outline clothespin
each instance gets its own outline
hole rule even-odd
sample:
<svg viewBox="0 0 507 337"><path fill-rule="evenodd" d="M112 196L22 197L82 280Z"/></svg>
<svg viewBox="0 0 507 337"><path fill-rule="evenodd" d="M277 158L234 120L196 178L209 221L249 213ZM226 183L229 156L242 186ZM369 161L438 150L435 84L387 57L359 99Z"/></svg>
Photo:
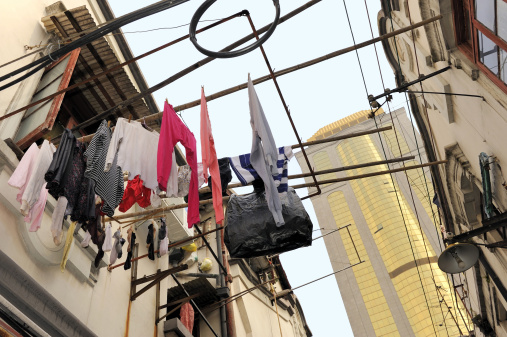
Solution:
<svg viewBox="0 0 507 337"><path fill-rule="evenodd" d="M169 104L168 99L166 97L165 101L168 105Z"/></svg>
<svg viewBox="0 0 507 337"><path fill-rule="evenodd" d="M129 117L128 122L130 123L132 118L132 114L130 114Z"/></svg>
<svg viewBox="0 0 507 337"><path fill-rule="evenodd" d="M109 128L110 128L111 122L109 119L107 126Z"/></svg>

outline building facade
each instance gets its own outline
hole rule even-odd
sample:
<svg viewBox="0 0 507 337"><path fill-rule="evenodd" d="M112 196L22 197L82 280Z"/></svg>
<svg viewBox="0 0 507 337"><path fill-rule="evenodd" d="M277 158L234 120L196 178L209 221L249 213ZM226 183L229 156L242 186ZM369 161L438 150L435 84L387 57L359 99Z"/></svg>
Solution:
<svg viewBox="0 0 507 337"><path fill-rule="evenodd" d="M342 181L321 185L322 193L311 199L323 234L334 229L349 225L348 229L323 237L334 270L339 270L364 260L364 262L336 275L338 286L355 336L452 336L467 335L471 322L462 309L463 305L459 304L460 311L455 310L456 298L452 296L452 286L444 273L437 267L437 259L442 249L437 208L433 202L434 193L428 167L389 174L376 175L354 180L345 180L350 177L425 163L426 159L422 142L402 108L387 114L379 111L374 119L369 119L370 111L362 111L346 117L320 129L309 141L339 137L354 133L376 130L381 127L392 126L392 130L309 146L307 152L316 171L353 166L356 168L318 176L320 180L345 178ZM401 157L410 157L401 162L364 167L356 167L363 164ZM302 164L303 156L297 155L298 161Z"/></svg>
<svg viewBox="0 0 507 337"><path fill-rule="evenodd" d="M455 275L456 293L466 299L467 309L474 318L477 334L507 336L506 312L507 304L507 257L505 248L505 213L507 205L506 172L501 170L507 160L507 152L503 145L507 140L507 91L505 65L507 50L507 36L505 28L507 5L505 1L472 1L453 0L431 1L382 1L382 10L378 16L379 34L385 33L437 15L443 15L442 19L410 32L399 35L383 44L384 50L394 72L398 85L418 79L420 74L428 75L440 69L444 72L409 87L410 108L422 136L429 160L447 160L447 164L431 169L441 204L440 213L447 242L474 242L480 251L479 260L475 266L464 273Z"/></svg>
<svg viewBox="0 0 507 337"><path fill-rule="evenodd" d="M229 260L226 249L221 242L220 231L211 233L195 241L197 252L186 252L178 258L165 256L152 261L146 258L134 261L130 270L124 270L122 266L109 270L110 255L106 252L97 269L93 264L99 248L91 243L86 249L80 245L86 233L81 229L76 230L71 239L71 246L65 270L61 272L60 265L64 251L64 242L55 245L50 229L57 200L50 196L46 204L40 229L33 233L20 212L20 205L16 197L18 191L7 183L27 149L33 142L40 144L43 139L54 139L65 129L83 122L147 88L142 74L135 62L130 65L75 88L50 100L0 122L0 269L0 336L203 336L279 336L281 330L284 336L312 336L297 296L287 291L290 285L278 259ZM0 52L0 75L5 74L57 50L68 37L77 38L88 30L115 18L106 0L68 0L55 2L23 0L0 3L0 38L5 45ZM121 32L103 37L64 56L22 81L0 92L0 115L5 115L43 97L80 82L133 57ZM197 229L187 229L185 208L181 208L161 213L166 219L171 242L198 235ZM137 119L160 111L152 97L148 97L121 108L110 119L114 123L117 117ZM199 306L210 325L211 330L195 309L195 322L192 334L181 323L179 305L191 299ZM133 258L148 254L146 242L150 220L142 219L133 224L138 243L133 249ZM202 207L200 231L209 231L216 227L212 208ZM132 215L121 224L109 220L115 231L120 228L123 238L127 238L127 223L140 218ZM95 132L97 123L77 131L77 138ZM163 199L162 206L185 204L183 198ZM201 273L201 264L208 256L212 261L212 267ZM178 165L186 164L180 150L176 152ZM212 250L227 271L222 270L212 256ZM276 300L268 283L260 285L270 280L278 296ZM65 221L63 227L65 238L70 222ZM127 214L143 210L136 205ZM16 62L5 64L24 55L29 55ZM127 253L126 243L123 247L123 262ZM184 268L175 274L174 268ZM157 129L157 122L149 125ZM180 251L178 246L171 253Z"/></svg>

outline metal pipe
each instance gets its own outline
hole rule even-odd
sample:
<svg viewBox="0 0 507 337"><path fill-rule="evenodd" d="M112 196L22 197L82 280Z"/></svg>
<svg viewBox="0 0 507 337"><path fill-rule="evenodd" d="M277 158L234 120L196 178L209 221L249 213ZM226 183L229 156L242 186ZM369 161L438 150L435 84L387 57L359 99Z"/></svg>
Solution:
<svg viewBox="0 0 507 337"><path fill-rule="evenodd" d="M219 312L220 316L220 320L222 337L228 337L227 327L227 323L225 307L221 307ZM223 230L218 230L216 233L216 244L217 252L222 255L222 262L223 260L223 256L222 245L221 234ZM225 278L224 274L221 273L219 277L218 279L217 277L217 283L219 282L221 288L225 287ZM227 275L227 271L224 267L225 271L225 275ZM216 224L216 228L220 227L218 226L220 225Z"/></svg>
<svg viewBox="0 0 507 337"><path fill-rule="evenodd" d="M184 277L209 278L213 278L217 279L221 276L218 274L200 273L177 273L173 274L176 275L178 277Z"/></svg>
<svg viewBox="0 0 507 337"><path fill-rule="evenodd" d="M193 299L190 299L190 301L192 305L198 312L201 317L214 335L215 337L219 337L207 319L202 312ZM174 280L177 284L184 292L187 297L190 297L190 295L184 287L177 278L173 275L171 275Z"/></svg>
<svg viewBox="0 0 507 337"><path fill-rule="evenodd" d="M202 237L203 241L206 245L215 259L219 266L221 268L225 275L227 274L227 271L220 260L219 259L215 252L211 247L211 246L207 240L204 235ZM197 225L194 226L194 227L198 233L199 234L201 235L202 233L200 229L199 229ZM214 230L217 232L221 229L225 227L221 226L220 228L217 224L217 228Z"/></svg>
<svg viewBox="0 0 507 337"><path fill-rule="evenodd" d="M465 94L441 92L423 91L418 91L408 90L408 93L412 93L433 94L445 95L454 96L471 97L478 98L482 98L485 102L485 100L484 96L477 95Z"/></svg>
<svg viewBox="0 0 507 337"><path fill-rule="evenodd" d="M451 69L451 66L446 66L448 67L443 68L428 75L422 76L418 79L402 85L400 87L390 90L391 89L386 89L386 91L382 94L378 95L374 97L371 94L368 98L370 102L372 102L396 92L402 92L406 90L409 86L419 83L425 80L440 74L446 71Z"/></svg>

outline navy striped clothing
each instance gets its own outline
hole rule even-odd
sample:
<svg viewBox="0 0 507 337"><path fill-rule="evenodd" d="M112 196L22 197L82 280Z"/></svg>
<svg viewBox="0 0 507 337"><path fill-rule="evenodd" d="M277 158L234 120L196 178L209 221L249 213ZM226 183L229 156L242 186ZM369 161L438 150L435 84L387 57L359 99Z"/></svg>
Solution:
<svg viewBox="0 0 507 337"><path fill-rule="evenodd" d="M104 172L106 157L111 139L111 130L107 127L107 123L104 119L99 126L85 153L87 160L87 166L84 175L95 182L95 193L100 196L104 203L102 212L109 216L113 216L115 209L122 200L124 189L123 175L121 167L117 166L117 153L112 163L111 168L108 172Z"/></svg>
<svg viewBox="0 0 507 337"><path fill-rule="evenodd" d="M250 153L238 156L229 158L231 167L243 186L247 185L260 177L250 163ZM279 154L278 155L277 163L278 175L273 177L279 193L287 192L288 186L288 162L294 155L290 146L285 146L278 149Z"/></svg>

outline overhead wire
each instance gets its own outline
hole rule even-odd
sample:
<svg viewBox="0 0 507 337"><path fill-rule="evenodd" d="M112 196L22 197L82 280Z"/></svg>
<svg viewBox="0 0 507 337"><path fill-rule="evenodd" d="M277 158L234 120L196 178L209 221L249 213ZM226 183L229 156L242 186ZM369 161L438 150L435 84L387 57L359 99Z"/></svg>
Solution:
<svg viewBox="0 0 507 337"><path fill-rule="evenodd" d="M398 205L403 221L407 237L409 243L421 286L424 296L430 318L435 335L437 335L435 325L426 293L421 274L419 270L415 253L409 233L404 213L402 209L401 205L392 174L390 174L391 181L394 189ZM358 51L356 49L356 55L360 69L361 74L363 82L365 88L366 96L368 96L368 91L366 82L360 59ZM350 32L353 40L354 45L356 44L354 35L348 11L345 0L343 0L344 7L347 18L348 23ZM388 160L387 155L383 144L381 135L379 134L380 143L386 160ZM378 129L378 125L375 114L371 117L374 120L376 128ZM368 20L370 23L370 29L371 27L371 22L368 13ZM374 31L371 29L372 35ZM380 68L380 64L378 60L378 64ZM374 43L375 50L376 52L376 47ZM377 61L378 59L378 53L377 55ZM387 164L387 165L389 169L389 164ZM370 107L373 114L373 111ZM383 84L383 77L382 82Z"/></svg>
<svg viewBox="0 0 507 337"><path fill-rule="evenodd" d="M419 147L411 110L409 104L407 104L410 120L412 125L412 129L420 162L422 162L422 156ZM423 168L422 175L424 178L428 200L435 226L437 223L428 187L428 183ZM437 288L437 294L439 294L438 289L429 258L428 249L425 242L424 235L422 236L430 269L432 276L433 282ZM415 43L414 32L411 31L417 68L419 77L421 76L417 54L417 48ZM422 231L421 224L411 187L409 188L413 204L420 230ZM456 319L454 319L457 315L456 310L459 310L456 295L456 293L454 296L456 305L453 319L457 325L458 330L460 330L459 322L458 324ZM394 42L398 66L401 70L401 64L397 44ZM392 16L392 12L389 4L388 15L390 19L391 29L394 30ZM434 226L437 233L437 237L441 237L443 241L443 234ZM422 94L418 97L422 97L425 102L424 93L422 82L420 83ZM400 152L401 154L401 149L396 131L394 131ZM409 5L407 9L410 23L412 23ZM410 186L408 173L405 170L405 175ZM407 94L405 92L405 103L409 101ZM441 229L441 216L438 217L439 222L439 226ZM451 287L449 282L448 275L446 275L448 286ZM442 241L439 240L439 245L442 251ZM390 114L394 129L394 122L391 112ZM379 70L382 77L382 71L379 64ZM463 321L468 330L468 324L463 320ZM426 117L428 118L425 105ZM371 28L371 20L369 20L370 24L370 30ZM367 8L366 0L365 1L365 5ZM402 166L406 166L404 162ZM454 278L453 280L453 287L454 285ZM433 139L433 134L431 132L432 137ZM452 294L451 296L451 302L452 300ZM378 53L377 56L377 61L378 59Z"/></svg>

